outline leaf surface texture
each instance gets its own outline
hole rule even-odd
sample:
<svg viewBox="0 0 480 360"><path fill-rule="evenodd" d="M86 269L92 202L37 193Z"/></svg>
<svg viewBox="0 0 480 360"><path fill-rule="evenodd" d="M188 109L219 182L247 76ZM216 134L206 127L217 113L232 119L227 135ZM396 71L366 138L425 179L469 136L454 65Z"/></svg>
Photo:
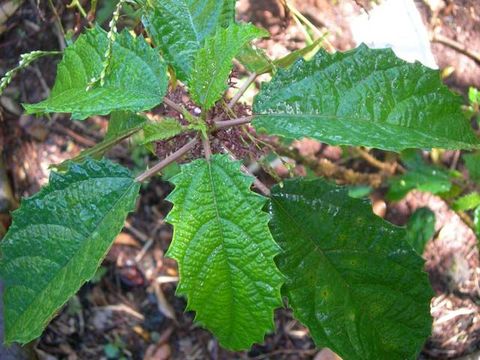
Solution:
<svg viewBox="0 0 480 360"><path fill-rule="evenodd" d="M92 80L100 75L108 42L106 32L97 26L83 34L70 46L65 51L64 56L57 69L57 75L53 89L48 99L36 104L29 104L23 105L28 113L51 112L72 113L72 118L82 120L92 115L106 115L114 111L130 111L134 112L148 110L161 103L166 92L167 86L166 66L156 50L150 47L142 37L135 38L126 30L116 35L109 67L103 86L95 85L89 91L87 88Z"/></svg>
<svg viewBox="0 0 480 360"><path fill-rule="evenodd" d="M268 215L262 211L266 199L249 190L253 179L240 173L240 163L230 161L226 155L214 155L209 162L203 159L196 160L189 164L182 166L181 172L171 180L176 186L168 199L174 205L167 219L174 227L174 236L167 255L178 261L180 280L176 293L187 296L187 309L196 311L196 321L213 332L223 347L234 350L249 348L253 342L262 342L266 332L273 329L273 310L281 305L280 290L283 279L275 265L273 258L278 252L279 248L273 240L268 228Z"/></svg>
<svg viewBox="0 0 480 360"><path fill-rule="evenodd" d="M49 184L34 196L23 200L20 208L13 213L13 223L0 245L2 262L0 269L5 288L4 295L4 303L5 339L8 344L14 341L26 343L41 335L44 328L62 305L79 289L82 284L93 276L116 236L123 227L126 216L134 207L139 190L139 185L133 178L128 170L107 160L97 161L88 158L83 164L70 163L67 173L51 173Z"/></svg>
<svg viewBox="0 0 480 360"><path fill-rule="evenodd" d="M265 132L293 139L308 137L333 145L365 146L394 151L410 148L429 148L436 147L454 149L479 147L478 139L461 111L462 99L450 91L440 80L439 73L418 63L409 63L397 58L390 49L370 49L363 44L354 50L330 54L321 49L311 61L300 60L287 70L279 70L270 83L264 85L254 101L254 113L260 115L252 122L256 128Z"/></svg>
<svg viewBox="0 0 480 360"><path fill-rule="evenodd" d="M233 67L232 61L245 45L256 38L267 36L269 33L250 24L239 25L233 24L226 28L219 28L213 36L206 39L205 45L196 54L189 84L193 100L207 110L210 109L221 97L228 87L227 82L228 77Z"/></svg>
<svg viewBox="0 0 480 360"><path fill-rule="evenodd" d="M145 12L142 21L148 32L153 39L154 44L160 48L167 62L175 69L180 80L186 81L190 75L196 53L203 45L205 38L215 33L218 27L227 27L235 21L235 6L236 0L152 0L146 2Z"/></svg>
<svg viewBox="0 0 480 360"><path fill-rule="evenodd" d="M431 330L430 300L433 295L426 274L423 270L423 261L405 240L406 234L405 230L390 224L373 214L369 203L364 200L349 198L347 189L330 184L321 179L307 180L295 179L285 181L284 186L276 185L272 190L270 209L272 216L270 227L274 238L283 250L277 258L277 265L286 278L284 290L296 318L307 326L318 347L327 347L338 353L344 360L399 359L414 359Z"/></svg>

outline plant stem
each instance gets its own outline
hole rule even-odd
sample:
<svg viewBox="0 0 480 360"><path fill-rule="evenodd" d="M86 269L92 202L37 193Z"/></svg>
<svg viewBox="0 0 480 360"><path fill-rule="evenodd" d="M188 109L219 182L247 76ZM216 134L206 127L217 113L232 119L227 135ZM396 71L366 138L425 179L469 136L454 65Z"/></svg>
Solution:
<svg viewBox="0 0 480 360"><path fill-rule="evenodd" d="M249 115L251 116L247 116L234 119L230 120L219 121L215 121L215 125L216 129L220 129L224 128L229 127L246 124L252 121L254 117L253 115Z"/></svg>
<svg viewBox="0 0 480 360"><path fill-rule="evenodd" d="M193 115L181 105L177 104L171 100L166 97L162 100L166 105L177 111L178 113L182 114L189 123L197 123L199 119L195 116Z"/></svg>
<svg viewBox="0 0 480 360"><path fill-rule="evenodd" d="M235 95L230 101L228 104L228 108L233 108L233 107L239 100L253 82L254 82L258 75L256 72L252 72L247 79L242 85Z"/></svg>
<svg viewBox="0 0 480 360"><path fill-rule="evenodd" d="M204 154L207 161L211 161L210 160L212 153L210 143L208 136L208 134L204 134L206 135L202 136L202 142L204 150Z"/></svg>
<svg viewBox="0 0 480 360"><path fill-rule="evenodd" d="M171 100L166 97L163 100L164 103L173 109L182 114L187 110L183 108L183 106L177 104Z"/></svg>
<svg viewBox="0 0 480 360"><path fill-rule="evenodd" d="M385 163L379 160L372 155L367 151L362 149L363 148L355 148L351 151L357 154L371 165L377 168L382 171L384 171L391 174L394 174L395 170L395 164Z"/></svg>
<svg viewBox="0 0 480 360"><path fill-rule="evenodd" d="M242 164L241 167L242 172L252 177L253 177L253 185L263 194L267 197L271 195L270 189L254 175L250 172L246 166ZM222 145L223 150L227 153L232 160L237 161L239 161L238 160L232 152L223 144Z"/></svg>
<svg viewBox="0 0 480 360"><path fill-rule="evenodd" d="M152 176L170 164L180 158L193 148L198 142L198 138L194 138L185 145L156 164L152 167L141 174L135 179L138 182L142 182L148 178Z"/></svg>
<svg viewBox="0 0 480 360"><path fill-rule="evenodd" d="M289 0L283 0L282 2L293 15L295 17L302 22L308 27L320 38L324 37L326 35L321 31L304 16L296 7L291 4ZM334 52L335 51L335 47L325 38L323 41L326 46L330 52Z"/></svg>

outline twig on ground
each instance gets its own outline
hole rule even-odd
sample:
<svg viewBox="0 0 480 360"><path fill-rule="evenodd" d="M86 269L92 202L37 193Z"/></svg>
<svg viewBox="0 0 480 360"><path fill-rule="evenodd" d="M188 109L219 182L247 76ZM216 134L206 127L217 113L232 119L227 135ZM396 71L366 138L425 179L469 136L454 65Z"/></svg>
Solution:
<svg viewBox="0 0 480 360"><path fill-rule="evenodd" d="M275 147L276 153L294 160L298 163L307 167L314 171L318 175L328 177L339 180L343 183L352 184L368 184L376 189L382 184L386 177L386 174L362 173L352 170L340 165L336 164L325 158L319 159L312 157L306 157L301 155L298 150L289 148L278 144L271 144Z"/></svg>
<svg viewBox="0 0 480 360"><path fill-rule="evenodd" d="M194 147L198 143L198 138L194 138L185 145L155 165L138 176L135 180L138 182L142 182L154 175L167 166L175 161L179 159Z"/></svg>
<svg viewBox="0 0 480 360"><path fill-rule="evenodd" d="M431 41L439 43L449 47L463 54L468 57L469 57L477 63L480 64L480 53L469 50L466 46L456 41L446 37L440 34L432 34L431 37Z"/></svg>
<svg viewBox="0 0 480 360"><path fill-rule="evenodd" d="M383 162L379 160L372 155L367 151L361 148L356 147L358 148L352 148L352 151L357 154L371 165L379 169L380 170L390 174L394 174L397 167L395 164Z"/></svg>
<svg viewBox="0 0 480 360"><path fill-rule="evenodd" d="M80 135L72 130L64 126L58 122L55 122L53 128L53 129L61 132L69 136L75 140L76 142L80 144L88 147L92 147L96 145L96 142L93 141Z"/></svg>
<svg viewBox="0 0 480 360"><path fill-rule="evenodd" d="M456 150L454 153L454 155L450 166L450 170L455 170L457 168L461 153L461 151L460 150Z"/></svg>

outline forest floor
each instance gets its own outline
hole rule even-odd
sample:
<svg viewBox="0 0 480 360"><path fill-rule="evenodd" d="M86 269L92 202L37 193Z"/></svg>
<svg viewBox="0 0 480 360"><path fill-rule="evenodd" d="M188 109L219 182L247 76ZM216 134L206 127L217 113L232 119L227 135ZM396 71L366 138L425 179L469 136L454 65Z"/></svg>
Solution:
<svg viewBox="0 0 480 360"><path fill-rule="evenodd" d="M276 332L266 337L264 344L254 346L250 351L234 353L222 349L211 334L193 323L193 313L184 312L185 300L174 295L178 276L176 262L164 257L172 236L172 228L163 221L171 206L165 199L172 187L159 176L142 188L136 213L129 216L125 230L119 235L96 277L84 286L51 323L40 339L29 345L29 352L41 360L68 359L143 359L148 360L177 359L336 359L331 352L315 348L306 328L294 320L289 310L277 310L275 317ZM415 208L428 207L436 214L435 236L428 244L424 254L426 265L436 295L432 302L433 334L422 351L420 359L437 359L456 358L480 350L480 295L479 280L480 268L476 237L473 232L441 198L427 193L412 192L402 201L393 204L385 200L385 186L379 186L371 196L375 213L396 224L404 225ZM20 198L34 193L48 181L49 165L70 158L99 141L106 130L108 120L97 116L82 122L73 122L66 116L57 115L37 118L22 113L21 103L38 101L46 97L55 79L55 69L58 59L45 58L17 76L0 100L0 191L13 190L10 202L0 202L0 231L9 224L8 210L16 206ZM56 50L65 46L56 18L46 2L22 1L6 22L0 18L0 74L15 66L21 54L34 50ZM437 32L464 45L470 50L480 52L480 4L477 0L440 1L417 2L424 21L430 32ZM238 0L238 18L268 28L273 37L258 43L270 56L277 58L305 45L304 34L277 0ZM366 1L299 0L292 3L318 27L329 31L328 39L337 49L344 50L355 47L348 20L370 9ZM455 69L445 81L465 96L469 86L480 87L480 64L451 47L436 42L431 45L439 67ZM299 153L319 160L326 159L335 164L343 163L342 149L308 140L294 143ZM138 172L149 162L149 154L142 152L131 152L124 146L118 146L107 155ZM78 33L86 25L74 10L66 8L65 3L55 2L55 7L65 28ZM351 157L347 167L364 173L386 175L363 158ZM455 152L444 152L440 160L446 166L465 171ZM295 163L295 173L303 174L306 168ZM233 81L239 81L244 75L239 68ZM280 165L276 170L282 176L289 172ZM101 11L108 14L111 5L105 4ZM12 2L0 0L0 9ZM381 159L386 155L377 151L376 156Z"/></svg>

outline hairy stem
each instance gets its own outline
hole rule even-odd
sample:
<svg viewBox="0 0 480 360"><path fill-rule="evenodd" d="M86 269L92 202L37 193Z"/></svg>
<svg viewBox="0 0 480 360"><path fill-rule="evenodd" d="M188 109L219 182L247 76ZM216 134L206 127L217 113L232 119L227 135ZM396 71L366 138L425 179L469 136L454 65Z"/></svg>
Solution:
<svg viewBox="0 0 480 360"><path fill-rule="evenodd" d="M215 127L216 129L220 129L235 126L246 124L252 121L254 117L252 114L251 116L247 116L234 119L230 120L219 121L215 121Z"/></svg>
<svg viewBox="0 0 480 360"><path fill-rule="evenodd" d="M212 152L209 139L208 136L208 134L204 134L206 135L202 136L202 143L204 150L204 154L207 161L211 161L210 160L212 153Z"/></svg>
<svg viewBox="0 0 480 360"><path fill-rule="evenodd" d="M163 101L166 105L170 107L176 111L182 114L187 110L183 108L183 106L177 104L171 100L166 97L163 100Z"/></svg>
<svg viewBox="0 0 480 360"><path fill-rule="evenodd" d="M249 76L246 81L245 81L237 92L228 104L228 108L233 108L233 107L239 100L247 90L252 83L254 82L258 75L258 74L254 72L249 75Z"/></svg>
<svg viewBox="0 0 480 360"><path fill-rule="evenodd" d="M181 105L179 105L166 97L162 100L165 104L184 116L186 120L190 123L197 123L199 119L199 118L193 115Z"/></svg>
<svg viewBox="0 0 480 360"><path fill-rule="evenodd" d="M269 188L254 175L250 172L246 166L242 164L241 167L242 172L252 177L253 177L253 185L264 195L268 197L271 193ZM232 152L224 145L226 144L222 144L222 146L223 150L227 153L232 160L236 161L238 160Z"/></svg>
<svg viewBox="0 0 480 360"><path fill-rule="evenodd" d="M156 164L152 167L141 174L135 179L138 182L142 182L148 178L154 175L167 166L175 161L179 159L194 147L198 143L198 138L194 138L185 145L167 157Z"/></svg>

